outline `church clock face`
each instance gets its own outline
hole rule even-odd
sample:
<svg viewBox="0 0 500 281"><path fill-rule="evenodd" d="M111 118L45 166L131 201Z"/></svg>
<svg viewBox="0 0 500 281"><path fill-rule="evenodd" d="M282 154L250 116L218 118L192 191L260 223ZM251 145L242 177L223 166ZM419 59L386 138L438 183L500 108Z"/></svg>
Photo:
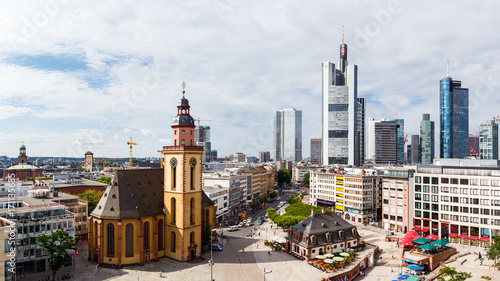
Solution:
<svg viewBox="0 0 500 281"><path fill-rule="evenodd" d="M175 158L171 158L170 160L170 164L172 167L176 167L177 163L177 159Z"/></svg>
<svg viewBox="0 0 500 281"><path fill-rule="evenodd" d="M196 157L195 159L194 157L189 160L189 165L190 163L191 168L195 168L195 167L197 163Z"/></svg>

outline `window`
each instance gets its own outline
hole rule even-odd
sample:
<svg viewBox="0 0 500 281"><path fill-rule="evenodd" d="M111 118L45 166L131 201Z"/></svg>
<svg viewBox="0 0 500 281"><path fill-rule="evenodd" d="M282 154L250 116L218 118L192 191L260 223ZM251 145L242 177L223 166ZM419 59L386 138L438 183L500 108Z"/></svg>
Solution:
<svg viewBox="0 0 500 281"><path fill-rule="evenodd" d="M432 186L432 193L436 193L435 194L439 193L439 187L437 186Z"/></svg>
<svg viewBox="0 0 500 281"><path fill-rule="evenodd" d="M441 205L441 210L445 211L449 211L449 205Z"/></svg>
<svg viewBox="0 0 500 281"><path fill-rule="evenodd" d="M193 244L195 243L195 233L193 230L190 234L190 243Z"/></svg>
<svg viewBox="0 0 500 281"><path fill-rule="evenodd" d="M441 192L445 193L449 193L449 187L445 186L442 186L441 188Z"/></svg>
<svg viewBox="0 0 500 281"><path fill-rule="evenodd" d="M421 177L419 176L415 176L415 183L421 183Z"/></svg>
<svg viewBox="0 0 500 281"><path fill-rule="evenodd" d="M425 184L429 184L430 182L430 178L428 177L423 177L423 183Z"/></svg>
<svg viewBox="0 0 500 281"><path fill-rule="evenodd" d="M421 202L415 202L415 208L417 209L421 209Z"/></svg>
<svg viewBox="0 0 500 281"><path fill-rule="evenodd" d="M415 217L421 217L421 211L419 210L415 210Z"/></svg>
<svg viewBox="0 0 500 281"><path fill-rule="evenodd" d="M160 219L158 222L158 248L159 250L163 250L164 249L163 236L163 219Z"/></svg>
<svg viewBox="0 0 500 281"><path fill-rule="evenodd" d="M190 203L190 223L192 224L196 223L194 221L194 203L195 199L193 198L191 198Z"/></svg>
<svg viewBox="0 0 500 281"><path fill-rule="evenodd" d="M344 239L344 231L340 230L339 233L339 239Z"/></svg>
<svg viewBox="0 0 500 281"><path fill-rule="evenodd" d="M423 209L426 210L430 210L430 204L428 203L423 203Z"/></svg>
<svg viewBox="0 0 500 281"><path fill-rule="evenodd" d="M419 193L415 193L415 200L421 200L421 194Z"/></svg>
<svg viewBox="0 0 500 281"><path fill-rule="evenodd" d="M98 239L98 224L96 220L94 223L94 249L97 249ZM47 225L47 230L50 230L50 224ZM43 230L43 227L42 228Z"/></svg>
<svg viewBox="0 0 500 281"><path fill-rule="evenodd" d="M471 194L474 195L479 195L479 189L471 189Z"/></svg>
<svg viewBox="0 0 500 281"><path fill-rule="evenodd" d="M437 204L432 204L431 206L431 210L434 211L438 211L439 210L438 206L440 205Z"/></svg>
<svg viewBox="0 0 500 281"><path fill-rule="evenodd" d="M134 242L133 229L133 225L130 223L126 225L126 231L125 235L126 245L126 257L133 257L134 253L134 248L133 250Z"/></svg>
<svg viewBox="0 0 500 281"><path fill-rule="evenodd" d="M421 192L422 190L421 185L415 185L415 192Z"/></svg>
<svg viewBox="0 0 500 281"><path fill-rule="evenodd" d="M458 184L458 179L456 178L451 178L451 184Z"/></svg>
<svg viewBox="0 0 500 281"><path fill-rule="evenodd" d="M185 135L185 130L183 130L181 131L182 135Z"/></svg>
<svg viewBox="0 0 500 281"><path fill-rule="evenodd" d="M174 224L175 224L176 220L176 200L175 198L171 198L171 209L172 207L171 214L171 223Z"/></svg>
<svg viewBox="0 0 500 281"><path fill-rule="evenodd" d="M441 178L441 183L443 183L448 184L449 182L449 178Z"/></svg>
<svg viewBox="0 0 500 281"><path fill-rule="evenodd" d="M185 144L185 139L182 139L181 143L183 147Z"/></svg>
<svg viewBox="0 0 500 281"><path fill-rule="evenodd" d="M171 252L175 252L176 248L176 236L174 232L172 230L171 235Z"/></svg>
<svg viewBox="0 0 500 281"><path fill-rule="evenodd" d="M434 202L438 202L438 195L432 195L431 197L431 201Z"/></svg>
<svg viewBox="0 0 500 281"><path fill-rule="evenodd" d="M428 185L424 185L423 188L423 192L424 192L428 193L429 191L429 186Z"/></svg>
<svg viewBox="0 0 500 281"><path fill-rule="evenodd" d="M485 215L489 215L490 214L490 210L488 209L481 209L481 214Z"/></svg>
<svg viewBox="0 0 500 281"><path fill-rule="evenodd" d="M482 180L484 179L480 180L480 185L483 186L489 186L490 184L489 180Z"/></svg>
<svg viewBox="0 0 500 281"><path fill-rule="evenodd" d="M432 184L438 184L438 178L436 177L432 177Z"/></svg>
<svg viewBox="0 0 500 281"><path fill-rule="evenodd" d="M441 196L441 201L445 202L449 202L449 196L443 196L445 195Z"/></svg>
<svg viewBox="0 0 500 281"><path fill-rule="evenodd" d="M478 185L478 179L470 179L470 185Z"/></svg>
<svg viewBox="0 0 500 281"><path fill-rule="evenodd" d="M423 194L423 201L429 201L429 195L427 194Z"/></svg>
<svg viewBox="0 0 500 281"><path fill-rule="evenodd" d="M489 196L489 193L490 195L489 189L481 189L480 191L480 195L484 195Z"/></svg>
<svg viewBox="0 0 500 281"><path fill-rule="evenodd" d="M463 185L468 185L468 179L460 179L460 184Z"/></svg>
<svg viewBox="0 0 500 281"><path fill-rule="evenodd" d="M113 257L114 255L114 225L110 223L107 226L107 256L109 256Z"/></svg>
<svg viewBox="0 0 500 281"><path fill-rule="evenodd" d="M145 222L143 226L144 230L143 238L144 244L144 249L148 249L150 248L149 241L149 232L150 234L149 226L149 222Z"/></svg>

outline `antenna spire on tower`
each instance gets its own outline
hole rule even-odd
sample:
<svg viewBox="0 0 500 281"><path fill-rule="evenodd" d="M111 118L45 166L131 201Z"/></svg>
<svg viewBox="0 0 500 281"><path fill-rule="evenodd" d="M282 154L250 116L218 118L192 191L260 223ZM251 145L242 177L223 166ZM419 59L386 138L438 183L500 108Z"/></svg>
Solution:
<svg viewBox="0 0 500 281"><path fill-rule="evenodd" d="M447 77L449 77L449 60L447 60Z"/></svg>
<svg viewBox="0 0 500 281"><path fill-rule="evenodd" d="M185 89L186 85L184 79L183 80L183 81L181 85L183 89L182 94L183 92L183 97L184 99Z"/></svg>
<svg viewBox="0 0 500 281"><path fill-rule="evenodd" d="M344 44L344 24L342 27L342 44Z"/></svg>

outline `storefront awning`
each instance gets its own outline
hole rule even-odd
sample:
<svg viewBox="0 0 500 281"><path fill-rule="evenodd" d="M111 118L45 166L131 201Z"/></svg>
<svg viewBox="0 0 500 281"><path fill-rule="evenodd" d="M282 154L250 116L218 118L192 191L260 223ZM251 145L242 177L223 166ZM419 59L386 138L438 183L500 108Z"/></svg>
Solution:
<svg viewBox="0 0 500 281"><path fill-rule="evenodd" d="M462 238L468 238L468 235L466 234L461 234L457 237Z"/></svg>
<svg viewBox="0 0 500 281"><path fill-rule="evenodd" d="M429 228L425 227L421 229L421 231L426 232L430 231L429 230Z"/></svg>
<svg viewBox="0 0 500 281"><path fill-rule="evenodd" d="M414 226L412 230L415 230L416 231L420 230L421 227L419 226Z"/></svg>
<svg viewBox="0 0 500 281"><path fill-rule="evenodd" d="M449 233L449 235L447 236L452 237L456 237L459 235L456 233Z"/></svg>
<svg viewBox="0 0 500 281"><path fill-rule="evenodd" d="M477 236L474 236L472 235L467 238L470 240L476 240L480 237Z"/></svg>
<svg viewBox="0 0 500 281"><path fill-rule="evenodd" d="M489 241L490 238L488 237L480 237L479 240L482 241Z"/></svg>

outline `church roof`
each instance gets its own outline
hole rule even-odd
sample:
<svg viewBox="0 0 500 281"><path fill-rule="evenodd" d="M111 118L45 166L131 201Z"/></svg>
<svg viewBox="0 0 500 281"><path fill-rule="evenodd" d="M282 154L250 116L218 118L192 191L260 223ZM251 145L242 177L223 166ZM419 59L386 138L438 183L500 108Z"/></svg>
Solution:
<svg viewBox="0 0 500 281"><path fill-rule="evenodd" d="M26 147L23 143L22 146L21 145L20 149L25 149Z"/></svg>
<svg viewBox="0 0 500 281"><path fill-rule="evenodd" d="M42 169L36 166L23 163L17 165L16 165L15 165L8 168L5 170L20 170L24 169L28 170L37 169Z"/></svg>
<svg viewBox="0 0 500 281"><path fill-rule="evenodd" d="M94 154L90 151L88 151L84 154L87 155L92 155Z"/></svg>
<svg viewBox="0 0 500 281"><path fill-rule="evenodd" d="M164 202L163 189L164 169L133 169L131 170L117 170L112 180L104 192L102 198L91 215L102 219L127 219L147 217L164 214Z"/></svg>
<svg viewBox="0 0 500 281"><path fill-rule="evenodd" d="M188 126L195 126L193 117L189 116L191 115L186 115L183 114L175 116L171 125L171 126L175 126L179 125L184 126L190 125Z"/></svg>
<svg viewBox="0 0 500 281"><path fill-rule="evenodd" d="M208 197L204 191L202 191L202 207L212 206L216 204Z"/></svg>
<svg viewBox="0 0 500 281"><path fill-rule="evenodd" d="M343 219L333 212L326 212L324 213L319 213L308 217L301 222L290 228L292 228L298 232L309 235L329 232L343 230L347 230L355 227Z"/></svg>

